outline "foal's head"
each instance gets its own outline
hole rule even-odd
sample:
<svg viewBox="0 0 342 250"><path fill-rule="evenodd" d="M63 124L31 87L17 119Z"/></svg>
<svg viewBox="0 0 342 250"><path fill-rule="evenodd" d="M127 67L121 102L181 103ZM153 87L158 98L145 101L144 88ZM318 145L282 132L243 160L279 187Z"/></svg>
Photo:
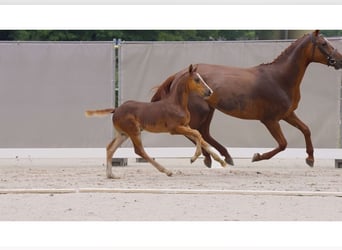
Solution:
<svg viewBox="0 0 342 250"><path fill-rule="evenodd" d="M188 71L189 77L187 82L189 90L192 92L195 92L204 97L209 97L213 92L212 90L197 71L197 67L195 67L191 64L188 69Z"/></svg>
<svg viewBox="0 0 342 250"><path fill-rule="evenodd" d="M328 40L321 35L319 34L319 30L316 30L310 35L312 44L312 51L311 53L312 61L319 62L323 64L325 64L329 66L333 66L336 70L342 68L342 56L331 44Z"/></svg>

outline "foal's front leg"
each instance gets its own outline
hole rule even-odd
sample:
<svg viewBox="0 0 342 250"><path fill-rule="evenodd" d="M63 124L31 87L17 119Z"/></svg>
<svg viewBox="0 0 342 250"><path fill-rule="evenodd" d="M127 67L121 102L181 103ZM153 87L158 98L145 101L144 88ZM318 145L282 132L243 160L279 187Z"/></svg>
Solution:
<svg viewBox="0 0 342 250"><path fill-rule="evenodd" d="M210 155L224 167L228 164L227 163L219 157L216 153L212 151L208 143L204 140L203 139L201 135L197 130L193 129L192 129L188 126L177 126L172 133L173 134L181 134L186 136L190 138L194 141L196 142L196 150L194 155L191 159L191 163L192 163L200 156L202 152L201 148L205 149Z"/></svg>
<svg viewBox="0 0 342 250"><path fill-rule="evenodd" d="M197 130L193 129L192 129L188 126L178 126L170 133L173 134L179 134L184 135L190 139L194 142L196 146L196 150L194 155L190 158L191 163L195 162L197 159L202 153L201 140L201 136L199 132Z"/></svg>

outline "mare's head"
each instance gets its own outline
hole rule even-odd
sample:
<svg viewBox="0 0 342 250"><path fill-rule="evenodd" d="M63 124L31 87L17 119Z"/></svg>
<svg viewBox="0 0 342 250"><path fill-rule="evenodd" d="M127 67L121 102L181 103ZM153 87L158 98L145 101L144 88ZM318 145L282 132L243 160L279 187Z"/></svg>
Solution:
<svg viewBox="0 0 342 250"><path fill-rule="evenodd" d="M317 62L328 65L328 66L332 66L336 69L338 69L342 68L342 55L333 47L329 41L320 34L318 29L311 34L310 35L311 40L312 44L311 60L315 62Z"/></svg>
<svg viewBox="0 0 342 250"><path fill-rule="evenodd" d="M209 97L213 92L212 90L201 76L197 71L197 67L195 67L191 64L188 69L188 79L187 83L188 85L188 89L192 92L193 92L197 93L203 97Z"/></svg>

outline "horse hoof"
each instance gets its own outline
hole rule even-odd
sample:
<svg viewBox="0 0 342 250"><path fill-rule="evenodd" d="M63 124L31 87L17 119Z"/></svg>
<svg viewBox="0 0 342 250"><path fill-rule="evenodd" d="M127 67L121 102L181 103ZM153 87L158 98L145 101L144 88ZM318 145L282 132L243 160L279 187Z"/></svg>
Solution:
<svg viewBox="0 0 342 250"><path fill-rule="evenodd" d="M306 162L308 166L309 165L311 167L315 166L314 165L314 160L312 159L306 158Z"/></svg>
<svg viewBox="0 0 342 250"><path fill-rule="evenodd" d="M191 164L196 161L198 157L192 157L190 160L190 162Z"/></svg>
<svg viewBox="0 0 342 250"><path fill-rule="evenodd" d="M111 175L107 175L107 178L110 179L119 179L121 178L112 174Z"/></svg>
<svg viewBox="0 0 342 250"><path fill-rule="evenodd" d="M204 162L204 163L207 168L211 168L212 164L211 158L209 158L205 157Z"/></svg>
<svg viewBox="0 0 342 250"><path fill-rule="evenodd" d="M170 177L174 174L170 171L167 171L166 174L166 175Z"/></svg>
<svg viewBox="0 0 342 250"><path fill-rule="evenodd" d="M261 160L261 155L258 153L256 153L253 155L252 162L259 161Z"/></svg>
<svg viewBox="0 0 342 250"><path fill-rule="evenodd" d="M234 166L234 163L232 158L231 157L229 158L225 158L225 162L232 166Z"/></svg>

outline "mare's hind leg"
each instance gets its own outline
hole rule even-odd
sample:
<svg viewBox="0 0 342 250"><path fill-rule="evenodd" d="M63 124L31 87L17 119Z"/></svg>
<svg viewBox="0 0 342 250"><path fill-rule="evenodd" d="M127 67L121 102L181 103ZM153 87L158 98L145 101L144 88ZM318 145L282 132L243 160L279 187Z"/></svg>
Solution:
<svg viewBox="0 0 342 250"><path fill-rule="evenodd" d="M311 139L311 133L309 127L305 124L298 118L294 112L287 117L283 119L293 126L299 129L303 134L305 139L306 145L306 151L308 155L308 156L306 159L306 163L311 167L313 167L314 163L314 157L313 153L314 151Z"/></svg>
<svg viewBox="0 0 342 250"><path fill-rule="evenodd" d="M281 151L285 150L286 146L287 146L287 142L283 134L280 126L279 121L262 121L274 138L278 143L278 147L273 150L270 151L262 154L257 153L253 155L252 162L257 161L268 159L269 159Z"/></svg>
<svg viewBox="0 0 342 250"><path fill-rule="evenodd" d="M225 160L228 164L233 166L234 164L233 160L226 148L214 139L210 134L210 124L215 110L211 108L210 112L209 112L205 121L198 129L202 136L204 140L216 149L221 155L225 157ZM204 152L205 158L204 162L207 167L211 167L211 161L209 153L205 154Z"/></svg>
<svg viewBox="0 0 342 250"><path fill-rule="evenodd" d="M141 140L141 136L140 133L136 135L130 135L130 137L132 141L134 146L135 152L137 154L149 162L156 168L161 172L166 174L168 176L172 176L172 172L165 168L157 162L150 157L148 155L145 151L142 144Z"/></svg>
<svg viewBox="0 0 342 250"><path fill-rule="evenodd" d="M112 159L113 155L119 146L128 138L127 136L120 133L118 133L117 137L113 139L111 143L107 145L107 156L106 160L107 160L106 170L106 174L107 178L117 179L120 177L115 176L112 172Z"/></svg>

